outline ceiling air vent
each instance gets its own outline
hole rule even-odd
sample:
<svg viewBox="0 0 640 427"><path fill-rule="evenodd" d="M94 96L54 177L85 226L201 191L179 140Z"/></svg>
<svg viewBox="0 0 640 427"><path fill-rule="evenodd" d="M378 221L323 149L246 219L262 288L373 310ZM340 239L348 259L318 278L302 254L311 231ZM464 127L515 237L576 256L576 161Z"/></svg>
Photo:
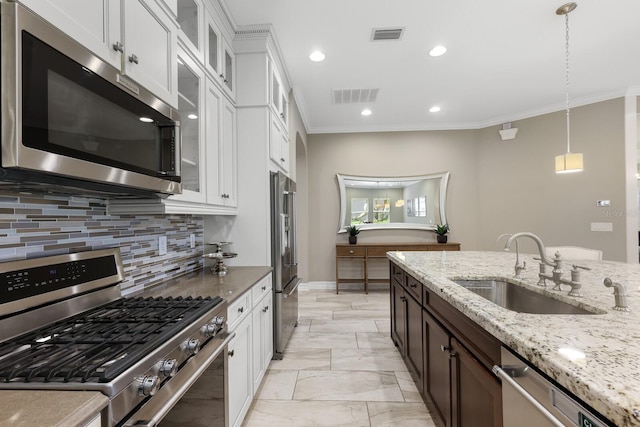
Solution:
<svg viewBox="0 0 640 427"><path fill-rule="evenodd" d="M372 41L393 40L400 40L403 34L404 28L374 28L372 31Z"/></svg>
<svg viewBox="0 0 640 427"><path fill-rule="evenodd" d="M366 103L371 103L375 102L379 89L375 88L373 89L333 89L333 104L343 104Z"/></svg>

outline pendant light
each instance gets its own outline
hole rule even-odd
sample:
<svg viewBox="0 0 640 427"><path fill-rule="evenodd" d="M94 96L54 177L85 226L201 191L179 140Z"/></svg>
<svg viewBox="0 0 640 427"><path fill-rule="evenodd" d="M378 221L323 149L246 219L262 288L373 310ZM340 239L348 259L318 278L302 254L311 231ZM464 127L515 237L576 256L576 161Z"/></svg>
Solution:
<svg viewBox="0 0 640 427"><path fill-rule="evenodd" d="M567 144L567 150L566 154L560 155L555 157L555 169L556 173L566 173L579 172L583 170L583 153L572 153L570 149L570 118L569 95L570 72L569 61L569 13L577 7L577 3L571 2L560 6L556 11L556 15L565 15L565 30L566 34L565 53L566 94L566 122Z"/></svg>

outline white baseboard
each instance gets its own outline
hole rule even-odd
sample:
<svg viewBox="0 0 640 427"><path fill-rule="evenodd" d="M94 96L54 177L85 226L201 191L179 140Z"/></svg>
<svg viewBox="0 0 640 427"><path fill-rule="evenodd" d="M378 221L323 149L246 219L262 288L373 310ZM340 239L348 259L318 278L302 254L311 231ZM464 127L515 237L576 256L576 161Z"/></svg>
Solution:
<svg viewBox="0 0 640 427"><path fill-rule="evenodd" d="M302 291L317 290L328 290L335 291L336 287L335 281L314 281L310 282L301 283L298 289ZM340 284L340 290L364 290L364 284L356 283L347 283L345 284ZM389 290L389 284L381 283L372 283L367 287L371 290Z"/></svg>

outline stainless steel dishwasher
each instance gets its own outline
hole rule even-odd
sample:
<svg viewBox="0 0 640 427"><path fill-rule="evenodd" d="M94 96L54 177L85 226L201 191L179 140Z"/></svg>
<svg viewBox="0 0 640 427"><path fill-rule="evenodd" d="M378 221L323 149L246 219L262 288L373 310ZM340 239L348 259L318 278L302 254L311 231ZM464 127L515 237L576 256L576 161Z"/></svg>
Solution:
<svg viewBox="0 0 640 427"><path fill-rule="evenodd" d="M503 413L503 427L544 427L548 426L565 427L594 427L615 426L611 422L607 421L561 390L558 386L538 372L526 362L502 346L501 353L501 366L494 366L493 371L502 381Z"/></svg>

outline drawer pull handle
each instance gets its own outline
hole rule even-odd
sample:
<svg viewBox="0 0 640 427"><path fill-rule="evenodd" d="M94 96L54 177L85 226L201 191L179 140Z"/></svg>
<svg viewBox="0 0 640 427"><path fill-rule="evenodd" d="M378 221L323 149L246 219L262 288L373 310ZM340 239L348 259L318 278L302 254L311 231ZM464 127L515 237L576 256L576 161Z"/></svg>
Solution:
<svg viewBox="0 0 640 427"><path fill-rule="evenodd" d="M450 347L449 346L441 345L440 348L442 352L446 352L450 350Z"/></svg>
<svg viewBox="0 0 640 427"><path fill-rule="evenodd" d="M411 289L412 288L416 288L417 284L415 283L411 283L413 284L410 284Z"/></svg>
<svg viewBox="0 0 640 427"><path fill-rule="evenodd" d="M243 313L244 309L244 307L239 307L238 309L238 313Z"/></svg>
<svg viewBox="0 0 640 427"><path fill-rule="evenodd" d="M269 307L270 306L265 306L262 311L266 313L268 311Z"/></svg>
<svg viewBox="0 0 640 427"><path fill-rule="evenodd" d="M228 355L229 357L233 357L234 355L234 351L233 349L228 351Z"/></svg>
<svg viewBox="0 0 640 427"><path fill-rule="evenodd" d="M264 291L266 290L266 286L262 286L261 288L263 292Z"/></svg>

